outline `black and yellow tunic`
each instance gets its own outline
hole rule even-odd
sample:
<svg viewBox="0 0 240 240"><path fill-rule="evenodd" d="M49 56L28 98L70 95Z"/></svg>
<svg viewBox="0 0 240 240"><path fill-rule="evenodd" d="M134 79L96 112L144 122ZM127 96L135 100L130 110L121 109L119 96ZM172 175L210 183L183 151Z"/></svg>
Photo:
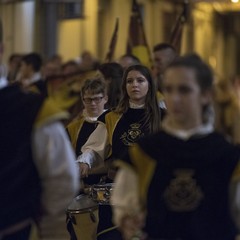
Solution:
<svg viewBox="0 0 240 240"><path fill-rule="evenodd" d="M233 240L236 235L236 229L231 217L229 207L229 185L236 170L240 154L239 148L230 144L219 134L215 132L205 135L197 135L193 136L187 140L183 140L167 133L164 130L152 136L142 139L134 147L130 148L128 153L123 159L137 174L139 181L139 195L142 204L147 211L146 226L146 231L150 238L156 239L207 240L219 239L222 240Z"/></svg>
<svg viewBox="0 0 240 240"><path fill-rule="evenodd" d="M136 142L143 137L148 135L149 131L148 126L144 125L145 115L145 109L141 108L137 109L133 108L129 108L125 114L119 114L113 111L106 112L99 117L98 121L105 125L107 130L108 142L110 145L110 154L107 156L113 160L121 158L127 151L128 147L131 147ZM121 234L117 231L113 229L117 228L112 225L112 215L111 206L104 206L99 205L99 215L98 236L98 240L109 240L113 239L118 240L122 239Z"/></svg>
<svg viewBox="0 0 240 240"><path fill-rule="evenodd" d="M82 154L81 149L82 147L86 142L91 134L96 128L98 124L97 122L97 118L91 118L91 120L82 115L80 116L74 120L68 125L66 129L72 145L74 150L75 150L76 156L78 156ZM83 179L85 184L89 184L90 185L99 183L101 177L106 174L104 173L94 173L96 174L91 174Z"/></svg>
<svg viewBox="0 0 240 240"><path fill-rule="evenodd" d="M97 125L97 121L88 121L83 115L81 116L80 116L69 124L66 129L73 147L77 156L81 154L81 149L84 144L85 144L92 132L96 129Z"/></svg>
<svg viewBox="0 0 240 240"><path fill-rule="evenodd" d="M108 111L101 115L97 120L105 125L107 130L108 136L108 141L110 145L110 152L108 157L110 157L113 159L119 159L126 151L126 150L141 138L148 135L149 131L148 126L144 125L145 113L145 109L141 108L138 109L134 108L129 108L125 114L119 114L113 111Z"/></svg>

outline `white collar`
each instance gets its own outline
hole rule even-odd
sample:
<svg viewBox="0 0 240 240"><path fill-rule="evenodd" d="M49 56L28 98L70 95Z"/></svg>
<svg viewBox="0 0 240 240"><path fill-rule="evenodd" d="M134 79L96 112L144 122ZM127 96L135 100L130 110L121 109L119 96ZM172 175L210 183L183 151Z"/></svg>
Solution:
<svg viewBox="0 0 240 240"><path fill-rule="evenodd" d="M107 110L103 110L103 111L100 115L96 117L92 117L88 116L88 115L85 109L83 111L83 115L86 121L92 123L93 122L97 122L98 117L104 112Z"/></svg>
<svg viewBox="0 0 240 240"><path fill-rule="evenodd" d="M25 86L29 86L31 84L36 82L41 79L41 73L39 72L35 72L37 73L34 73L32 77L28 79L24 80L24 84Z"/></svg>
<svg viewBox="0 0 240 240"><path fill-rule="evenodd" d="M145 106L145 104L137 104L130 101L129 102L129 107L135 109L143 109Z"/></svg>
<svg viewBox="0 0 240 240"><path fill-rule="evenodd" d="M163 130L164 130L168 133L183 140L187 140L193 136L196 135L206 135L211 133L215 130L214 129L212 122L209 122L196 127L191 129L185 130L177 130L170 127L169 121L166 116L166 118L163 122L162 126Z"/></svg>

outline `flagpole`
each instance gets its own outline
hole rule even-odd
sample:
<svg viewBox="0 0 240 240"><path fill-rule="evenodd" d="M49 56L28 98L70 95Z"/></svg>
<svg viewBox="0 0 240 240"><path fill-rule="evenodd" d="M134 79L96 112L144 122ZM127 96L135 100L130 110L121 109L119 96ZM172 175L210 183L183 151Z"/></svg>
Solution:
<svg viewBox="0 0 240 240"><path fill-rule="evenodd" d="M129 28L129 33L126 50L127 54L132 54L139 58L141 62L149 67L150 67L151 63L151 52L149 46L147 42L146 35L144 29L142 17L140 10L139 5L136 0L132 0L132 6L130 19Z"/></svg>
<svg viewBox="0 0 240 240"><path fill-rule="evenodd" d="M181 13L177 19L176 23L173 29L170 39L170 44L174 46L178 52L180 52L182 32L183 26L186 23L187 19L188 9L189 1L187 0L185 0L183 4L183 8Z"/></svg>
<svg viewBox="0 0 240 240"><path fill-rule="evenodd" d="M115 26L111 39L109 47L109 50L106 56L105 61L106 62L110 62L114 59L113 58L116 46L118 33L119 25L119 18L116 18Z"/></svg>
<svg viewBox="0 0 240 240"><path fill-rule="evenodd" d="M142 17L139 6L138 2L135 0L133 0L138 12L141 19L140 24L143 30L144 30L143 20ZM144 31L143 37L146 44L149 55L150 56L151 56L151 52L148 44L147 41L145 32Z"/></svg>

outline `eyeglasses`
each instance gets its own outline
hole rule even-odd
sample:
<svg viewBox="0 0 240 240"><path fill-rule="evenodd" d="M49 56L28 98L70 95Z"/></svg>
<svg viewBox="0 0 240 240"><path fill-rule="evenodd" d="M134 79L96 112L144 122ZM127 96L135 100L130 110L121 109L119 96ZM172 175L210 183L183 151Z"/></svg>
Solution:
<svg viewBox="0 0 240 240"><path fill-rule="evenodd" d="M93 102L97 104L101 102L104 97L95 97L93 98L83 98L83 101L87 104L91 104Z"/></svg>

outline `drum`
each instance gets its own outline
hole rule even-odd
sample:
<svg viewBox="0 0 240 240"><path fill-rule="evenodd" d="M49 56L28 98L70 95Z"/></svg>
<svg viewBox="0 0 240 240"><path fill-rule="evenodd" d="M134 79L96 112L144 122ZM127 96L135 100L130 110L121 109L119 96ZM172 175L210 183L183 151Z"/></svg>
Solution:
<svg viewBox="0 0 240 240"><path fill-rule="evenodd" d="M73 227L74 232L76 236L77 240L96 240L96 236L98 221L98 204L91 199L90 200L89 196L83 194L76 197L68 207L66 212L68 221L70 222Z"/></svg>
<svg viewBox="0 0 240 240"><path fill-rule="evenodd" d="M92 186L91 185L90 193L89 193L91 198L96 202L99 204L104 205L110 205L110 200L112 193L112 192L114 188L114 183L108 183L104 184L96 184Z"/></svg>

